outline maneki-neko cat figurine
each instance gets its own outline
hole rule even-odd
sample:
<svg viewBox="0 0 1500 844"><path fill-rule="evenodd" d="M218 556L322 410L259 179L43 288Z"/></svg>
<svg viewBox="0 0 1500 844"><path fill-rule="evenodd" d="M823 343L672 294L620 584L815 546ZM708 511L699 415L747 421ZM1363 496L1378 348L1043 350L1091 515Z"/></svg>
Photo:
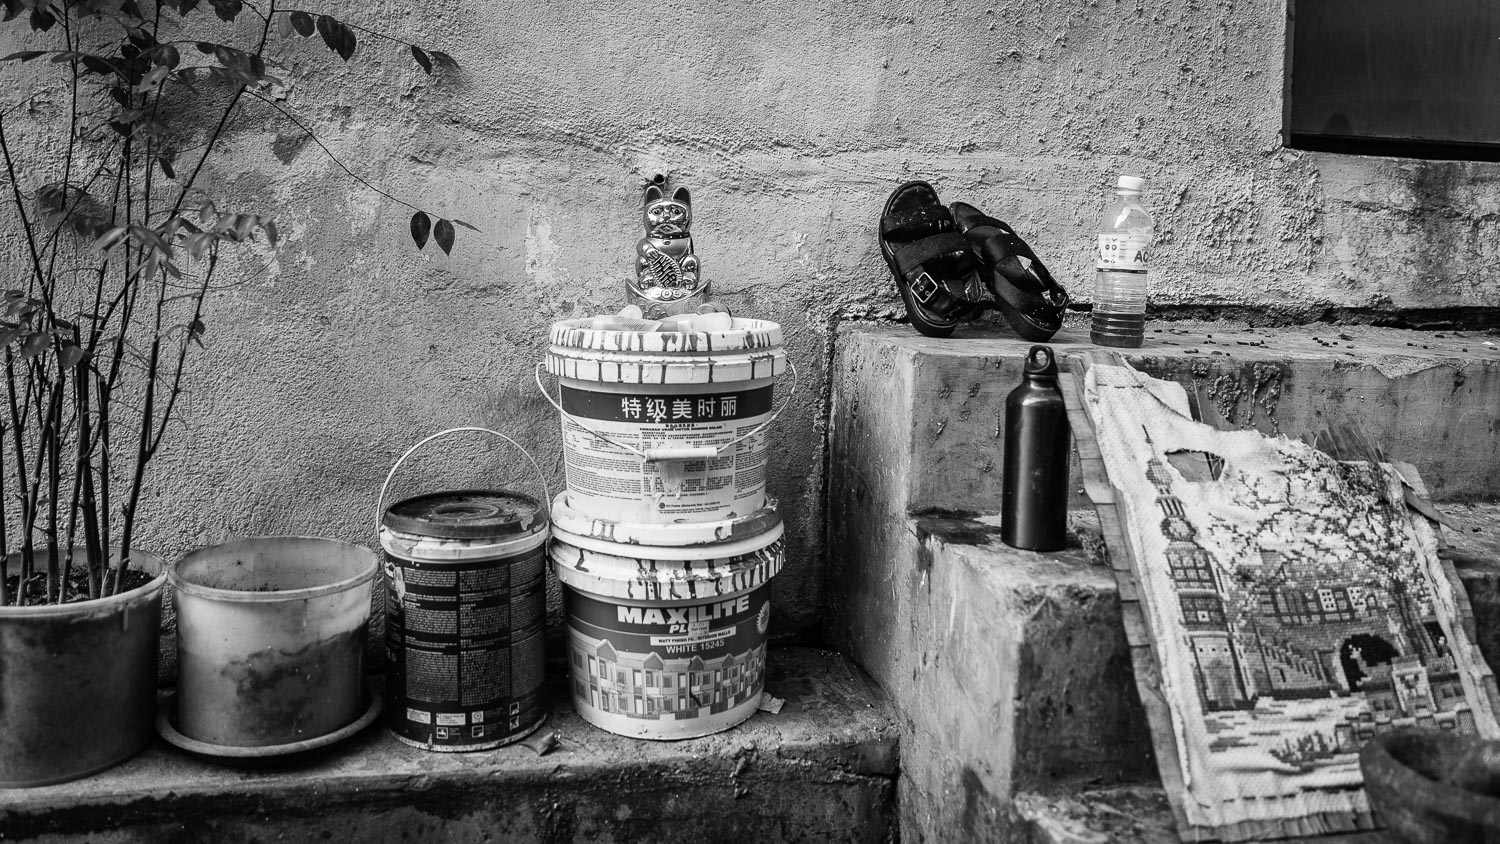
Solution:
<svg viewBox="0 0 1500 844"><path fill-rule="evenodd" d="M691 198L687 187L678 187L668 196L660 182L653 182L645 187L643 217L646 234L637 244L636 279L627 283L627 305L639 305L646 319L658 319L678 313L689 313L709 299L709 282L702 278L690 231L692 217Z"/></svg>

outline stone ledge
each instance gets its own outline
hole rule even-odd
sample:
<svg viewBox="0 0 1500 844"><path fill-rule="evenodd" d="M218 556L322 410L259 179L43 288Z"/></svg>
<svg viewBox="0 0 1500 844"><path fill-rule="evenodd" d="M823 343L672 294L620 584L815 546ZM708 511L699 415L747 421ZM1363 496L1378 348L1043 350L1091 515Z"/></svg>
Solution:
<svg viewBox="0 0 1500 844"><path fill-rule="evenodd" d="M1158 785L1093 789L1049 794L1026 793L1016 795L1012 809L1016 819L1017 835L1012 840L1018 844L1179 844L1165 792ZM1382 831L1279 840L1287 844L1401 844L1397 839Z"/></svg>
<svg viewBox="0 0 1500 844"><path fill-rule="evenodd" d="M1429 332L1367 326L1302 326L1259 328L1230 322L1153 322L1143 347L1119 351L1135 366L1154 377L1177 380L1196 393L1205 419L1297 437L1336 422L1358 422L1392 457L1417 465L1436 499L1500 499L1500 443L1494 409L1500 390L1500 348L1482 345L1496 338L1471 332ZM995 327L964 327L955 338L936 340L897 326L847 326L838 334L840 365L834 369L834 454L886 448L885 444L840 443L840 435L875 416L899 416L880 423L895 446L909 451L890 467L902 511L932 508L995 510L1000 507L1004 398L1019 382L1022 363L1031 344ZM1067 368L1066 354L1099 349L1088 341L1087 324L1070 323L1049 342ZM878 376L880 404L860 403L869 390L855 380ZM1080 494L1074 506L1088 506Z"/></svg>
<svg viewBox="0 0 1500 844"><path fill-rule="evenodd" d="M0 841L63 842L87 833L90 842L355 839L364 841L641 840L669 834L716 840L791 840L886 841L894 828L898 730L881 692L843 656L815 649L789 648L770 652L766 691L787 701L779 714L760 712L739 727L718 735L673 742L636 741L607 733L583 722L568 704L560 665L549 666L554 704L543 730L556 730L560 745L544 757L521 745L463 754L430 753L398 743L380 726L295 767L234 768L199 760L158 741L122 766L80 781L36 789L0 790Z"/></svg>
<svg viewBox="0 0 1500 844"><path fill-rule="evenodd" d="M983 648L968 648L951 620L912 627L921 665L910 681L898 680L897 695L918 708L943 704L950 710L936 724L914 723L906 757L913 762L931 756L939 773L924 779L917 771L903 771L903 779L928 793L964 793L966 832L987 832L992 839L1037 844L1084 844L1088 842L1175 843L1170 814L1156 778L1150 738L1124 636L1114 575L1104 562L1097 518L1090 513L1071 513L1069 527L1073 546L1059 553L1039 554L1011 548L998 541L998 517L954 514L916 517L910 525L917 544L910 565L933 590L935 605L962 600L949 609L963 634L969 617L988 618ZM1481 651L1492 666L1500 665L1500 503L1442 507L1463 529L1445 531L1452 560L1473 606ZM1320 844L1389 844L1382 834L1365 834L1313 839ZM984 724L1008 735L983 743ZM940 812L925 821L938 826ZM1089 791L1068 791L1088 783Z"/></svg>

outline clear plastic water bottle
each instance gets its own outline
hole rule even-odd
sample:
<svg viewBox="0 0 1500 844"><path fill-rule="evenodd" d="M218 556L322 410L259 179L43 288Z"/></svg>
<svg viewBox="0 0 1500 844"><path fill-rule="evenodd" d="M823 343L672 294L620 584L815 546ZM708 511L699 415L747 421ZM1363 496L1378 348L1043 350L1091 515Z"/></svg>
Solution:
<svg viewBox="0 0 1500 844"><path fill-rule="evenodd" d="M1146 251L1154 235L1154 220L1140 202L1144 178L1122 174L1117 181L1116 198L1105 210L1098 234L1099 249L1090 338L1097 345L1116 347L1139 347L1143 342L1147 288Z"/></svg>

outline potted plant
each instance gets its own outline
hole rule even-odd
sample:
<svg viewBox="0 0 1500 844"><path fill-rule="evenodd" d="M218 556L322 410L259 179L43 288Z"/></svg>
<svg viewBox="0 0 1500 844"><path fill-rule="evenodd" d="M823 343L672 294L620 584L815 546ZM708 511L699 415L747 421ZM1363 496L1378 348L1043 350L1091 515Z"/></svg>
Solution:
<svg viewBox="0 0 1500 844"><path fill-rule="evenodd" d="M160 611L166 577L160 560L135 548L152 463L179 412L184 373L206 330L205 302L228 268L223 260L233 248L275 249L278 233L271 215L235 208L207 182L227 131L252 103L286 119L322 146L271 92L280 84L276 44L317 39L348 62L368 32L327 15L279 7L277 0L1 0L10 36L30 47L3 58L6 63L30 63L41 89L0 106L1 265L10 270L0 289L0 698L0 787L45 784L84 775L128 758L149 740L154 709ZM456 225L412 207L411 235L420 249L430 238L449 252ZM405 47L424 72L453 65L445 54L386 38Z"/></svg>

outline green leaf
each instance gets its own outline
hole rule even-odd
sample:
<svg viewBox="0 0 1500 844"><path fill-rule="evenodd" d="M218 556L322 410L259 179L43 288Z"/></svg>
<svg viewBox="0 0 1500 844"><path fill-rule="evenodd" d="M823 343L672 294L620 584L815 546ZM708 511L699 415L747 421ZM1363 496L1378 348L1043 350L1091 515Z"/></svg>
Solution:
<svg viewBox="0 0 1500 844"><path fill-rule="evenodd" d="M169 179L176 179L175 171L172 165L170 156L159 156L158 162L164 174Z"/></svg>
<svg viewBox="0 0 1500 844"><path fill-rule="evenodd" d="M411 45L410 48L414 59L424 70L429 76L433 71L433 64L431 58L422 49L415 45Z"/></svg>
<svg viewBox="0 0 1500 844"><path fill-rule="evenodd" d="M289 16L283 15L277 20L277 33L279 38L289 38L295 31Z"/></svg>
<svg viewBox="0 0 1500 844"><path fill-rule="evenodd" d="M62 347L58 355L60 365L66 369L71 369L77 366L83 359L85 355L84 350L78 346L69 344Z"/></svg>
<svg viewBox="0 0 1500 844"><path fill-rule="evenodd" d="M107 230L97 239L92 243L90 248L101 251L106 250L125 237L127 230L124 226L116 226Z"/></svg>
<svg viewBox="0 0 1500 844"><path fill-rule="evenodd" d="M303 37L309 37L316 31L316 25L312 16L305 12L297 11L291 13L289 17L291 25L296 32Z"/></svg>
<svg viewBox="0 0 1500 844"><path fill-rule="evenodd" d="M188 327L189 338L201 348L206 348L201 339L202 335L206 332L206 327L201 318L195 317Z"/></svg>
<svg viewBox="0 0 1500 844"><path fill-rule="evenodd" d="M151 248L152 252L167 255L171 254L172 249L155 230L142 225L130 225L129 230L130 236L138 242Z"/></svg>
<svg viewBox="0 0 1500 844"><path fill-rule="evenodd" d="M21 352L21 358L26 359L34 357L42 353L46 348L49 337L47 333L39 331L31 334L25 338L22 345Z"/></svg>
<svg viewBox="0 0 1500 844"><path fill-rule="evenodd" d="M0 21L8 21L17 17L26 8L22 0L3 0L4 9L5 11L3 17L0 17Z"/></svg>
<svg viewBox="0 0 1500 844"><path fill-rule="evenodd" d="M99 75L106 76L113 74L115 71L114 67L107 61L99 56L87 55L82 58L82 62L86 69Z"/></svg>
<svg viewBox="0 0 1500 844"><path fill-rule="evenodd" d="M451 254L451 249L454 242L455 232L452 223L445 219L440 219L434 228L433 237L438 246L447 254Z"/></svg>
<svg viewBox="0 0 1500 844"><path fill-rule="evenodd" d="M26 62L37 58L46 55L48 51L30 50L12 53L3 57L0 61L10 61L17 60L22 62Z"/></svg>
<svg viewBox="0 0 1500 844"><path fill-rule="evenodd" d="M200 52L207 55L215 55L218 46L210 42L200 41L195 44L196 49Z"/></svg>
<svg viewBox="0 0 1500 844"><path fill-rule="evenodd" d="M428 215L420 210L412 215L410 223L410 231L414 242L420 251L424 248L431 231L431 221Z"/></svg>
<svg viewBox="0 0 1500 844"><path fill-rule="evenodd" d="M457 68L458 64L454 58L445 52L433 50L429 53L439 66L450 68Z"/></svg>
<svg viewBox="0 0 1500 844"><path fill-rule="evenodd" d="M217 16L222 20L228 22L233 22L243 9L243 3L239 0L209 0L210 5L212 6Z"/></svg>
<svg viewBox="0 0 1500 844"><path fill-rule="evenodd" d="M460 226L475 232L481 232L481 230L475 226L464 221L453 219L452 222L456 225Z"/></svg>
<svg viewBox="0 0 1500 844"><path fill-rule="evenodd" d="M143 93L153 91L162 83L171 72L170 68L163 65L158 65L142 77L140 82L135 87L135 91Z"/></svg>
<svg viewBox="0 0 1500 844"><path fill-rule="evenodd" d="M156 52L155 61L158 65L162 65L171 68L176 68L180 62L180 53L175 46L169 44L161 46Z"/></svg>
<svg viewBox="0 0 1500 844"><path fill-rule="evenodd" d="M33 10L30 19L30 25L34 31L49 31L56 22L56 18L49 12L44 9L38 8Z"/></svg>
<svg viewBox="0 0 1500 844"><path fill-rule="evenodd" d="M352 30L336 19L326 15L321 15L317 20L317 30L328 47L336 52L346 62L351 58L356 48L356 38Z"/></svg>

